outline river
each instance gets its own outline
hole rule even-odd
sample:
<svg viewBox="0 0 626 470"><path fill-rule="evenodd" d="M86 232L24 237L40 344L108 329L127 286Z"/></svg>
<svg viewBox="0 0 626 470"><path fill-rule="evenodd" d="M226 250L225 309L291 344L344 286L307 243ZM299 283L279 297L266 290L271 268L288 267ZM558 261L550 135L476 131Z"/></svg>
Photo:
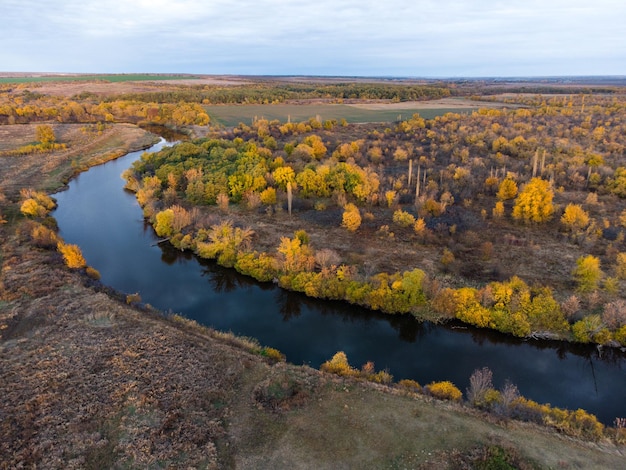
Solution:
<svg viewBox="0 0 626 470"><path fill-rule="evenodd" d="M143 152L135 152L93 168L71 181L68 189L55 195L59 205L54 214L64 241L80 245L88 264L100 271L103 283L123 292L140 294L143 301L165 311L175 312L211 327L258 339L262 345L274 347L282 351L291 363L318 366L339 351L344 351L352 365L358 367L368 361L374 361L377 370L387 368L397 381L403 378L413 379L424 385L432 381L450 380L464 391L474 370L486 366L493 371L494 385L501 388L507 379L517 385L521 394L538 402L569 409L582 408L596 415L604 424L612 424L616 417L626 417L626 372L626 354L613 350L598 351L595 347L542 341L522 341L500 334L476 329L434 325L415 321L412 317L384 315L342 303L310 299L300 294L285 291L272 284L262 284L168 246L155 245L156 237L151 227L146 224L133 194L123 189L124 182L120 176ZM149 150L155 151L167 144L163 141Z"/></svg>

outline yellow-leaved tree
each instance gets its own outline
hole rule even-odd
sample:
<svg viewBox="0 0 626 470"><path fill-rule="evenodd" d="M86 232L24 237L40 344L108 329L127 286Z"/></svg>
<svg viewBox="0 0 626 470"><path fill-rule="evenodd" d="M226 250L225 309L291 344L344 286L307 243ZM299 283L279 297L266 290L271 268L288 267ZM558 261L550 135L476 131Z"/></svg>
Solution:
<svg viewBox="0 0 626 470"><path fill-rule="evenodd" d="M56 137L53 128L49 125L38 125L36 128L36 138L44 148L48 147L56 142Z"/></svg>
<svg viewBox="0 0 626 470"><path fill-rule="evenodd" d="M550 186L549 182L539 178L532 178L523 188L516 199L512 214L515 219L527 222L535 222L537 223L544 222L550 219L554 211L554 207L552 202L554 194Z"/></svg>
<svg viewBox="0 0 626 470"><path fill-rule="evenodd" d="M577 284L577 288L579 292L591 292L597 289L603 276L603 273L600 267L600 259L592 255L588 255L579 258L576 262L576 267L572 272Z"/></svg>
<svg viewBox="0 0 626 470"><path fill-rule="evenodd" d="M58 242L57 247L58 251L63 255L64 260L66 264L69 268L82 268L86 266L86 262L80 249L77 245L71 244L66 244L62 242Z"/></svg>
<svg viewBox="0 0 626 470"><path fill-rule="evenodd" d="M357 206L351 203L347 203L342 218L342 226L348 230L352 232L356 231L360 227L362 219L359 210Z"/></svg>
<svg viewBox="0 0 626 470"><path fill-rule="evenodd" d="M579 205L571 203L566 206L563 216L561 217L561 221L569 231L574 232L585 229L589 225L590 221L588 213Z"/></svg>
<svg viewBox="0 0 626 470"><path fill-rule="evenodd" d="M512 199L516 197L518 192L518 188L516 182L510 178L506 178L500 183L499 188L497 194L497 198L499 201L503 201Z"/></svg>

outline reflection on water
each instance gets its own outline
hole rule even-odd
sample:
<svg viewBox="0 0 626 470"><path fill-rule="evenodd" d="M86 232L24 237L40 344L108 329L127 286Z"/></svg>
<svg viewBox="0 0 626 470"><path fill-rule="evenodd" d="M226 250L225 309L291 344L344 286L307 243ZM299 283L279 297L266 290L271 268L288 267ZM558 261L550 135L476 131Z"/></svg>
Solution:
<svg viewBox="0 0 626 470"><path fill-rule="evenodd" d="M172 143L179 141L185 141L189 140L189 136L186 134L177 131L168 127L154 124L146 124L140 126L142 129L160 136L168 142Z"/></svg>
<svg viewBox="0 0 626 470"><path fill-rule="evenodd" d="M146 225L133 194L124 191L120 175L142 152L136 153L92 169L71 182L68 190L57 194L58 208L54 213L65 241L80 245L88 263L100 271L103 283L123 292L139 292L144 301L165 311L173 311L214 328L256 338L263 344L281 350L291 362L317 367L339 350L346 352L351 364L358 367L368 361L374 361L377 369L389 369L396 379L409 378L425 384L435 380L451 380L463 391L468 385L469 376L475 369L487 366L493 371L495 387L501 387L507 379L516 384L522 394L536 401L570 409L583 408L595 414L605 423L612 423L615 417L626 417L626 404L622 393L626 389L625 354L619 351L544 341L524 341L493 332L452 324L442 326L418 322L408 315L385 315L340 302L313 299L280 289L272 283L259 283L232 270L178 251L166 243L160 245L151 227Z"/></svg>

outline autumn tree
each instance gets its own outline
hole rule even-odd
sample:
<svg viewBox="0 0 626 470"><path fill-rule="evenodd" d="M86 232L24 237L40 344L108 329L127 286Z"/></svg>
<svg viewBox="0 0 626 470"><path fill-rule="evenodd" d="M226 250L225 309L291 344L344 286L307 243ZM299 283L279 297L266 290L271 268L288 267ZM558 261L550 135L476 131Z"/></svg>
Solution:
<svg viewBox="0 0 626 470"><path fill-rule="evenodd" d="M50 211L56 207L54 200L43 192L26 189L20 191L20 196L24 199L20 207L20 211L25 215L33 217L45 217Z"/></svg>
<svg viewBox="0 0 626 470"><path fill-rule="evenodd" d="M319 160L326 155L327 149L322 140L319 136L315 135L311 135L306 137L303 143L311 147L312 149L312 154L314 158Z"/></svg>
<svg viewBox="0 0 626 470"><path fill-rule="evenodd" d="M70 268L82 268L86 266L86 262L80 249L77 245L71 244L66 244L62 242L58 242L57 247L58 251L62 254L66 265Z"/></svg>
<svg viewBox="0 0 626 470"><path fill-rule="evenodd" d="M576 262L577 266L573 271L574 278L578 286L577 288L579 292L591 292L597 289L603 274L600 268L600 259L592 255L588 255L579 258Z"/></svg>
<svg viewBox="0 0 626 470"><path fill-rule="evenodd" d="M573 232L577 232L584 229L589 225L590 219L588 213L579 205L570 203L566 207L563 215L561 218L561 222L569 231Z"/></svg>
<svg viewBox="0 0 626 470"><path fill-rule="evenodd" d="M277 200L276 190L272 187L269 187L262 191L260 195L261 201L264 205L268 205L268 206L276 204Z"/></svg>
<svg viewBox="0 0 626 470"><path fill-rule="evenodd" d="M295 172L292 167L287 166L276 168L273 173L274 180L279 187L286 190L288 183L295 184L296 180L295 176Z"/></svg>
<svg viewBox="0 0 626 470"><path fill-rule="evenodd" d="M500 183L496 197L499 201L503 201L513 199L517 196L518 188L516 182L510 178L506 178Z"/></svg>
<svg viewBox="0 0 626 470"><path fill-rule="evenodd" d="M170 237L174 232L173 224L174 222L174 211L171 209L167 209L156 214L155 224L154 227L156 232L158 236L163 237Z"/></svg>
<svg viewBox="0 0 626 470"><path fill-rule="evenodd" d="M280 255L282 255L284 271L289 272L309 271L315 266L315 258L309 245L302 243L302 239L295 235L293 239L286 237L281 237L281 242L277 250Z"/></svg>
<svg viewBox="0 0 626 470"><path fill-rule="evenodd" d="M352 232L356 231L360 227L362 219L359 210L357 206L351 203L347 203L342 218L342 226L348 230Z"/></svg>
<svg viewBox="0 0 626 470"><path fill-rule="evenodd" d="M400 209L397 209L393 214L393 222L401 227L408 227L415 224L416 219L413 215L407 212Z"/></svg>
<svg viewBox="0 0 626 470"><path fill-rule="evenodd" d="M513 209L513 218L527 222L544 222L550 219L554 211L554 207L552 203L553 197L553 191L551 190L549 182L539 178L533 178L525 185L515 201Z"/></svg>
<svg viewBox="0 0 626 470"><path fill-rule="evenodd" d="M253 230L249 228L244 228L234 227L232 221L226 220L212 227L208 232L208 242L201 241L197 243L197 253L202 257L212 259L216 258L219 264L226 267L233 267L237 259L237 255L240 250L244 251L249 246L254 234Z"/></svg>
<svg viewBox="0 0 626 470"><path fill-rule="evenodd" d="M54 131L50 125L38 125L36 128L36 139L44 148L49 146L55 142L56 142L56 137Z"/></svg>
<svg viewBox="0 0 626 470"><path fill-rule="evenodd" d="M502 218L504 215L505 210L504 205L502 201L497 201L499 202L496 202L495 206L492 210L492 214L494 218L499 219L497 218Z"/></svg>

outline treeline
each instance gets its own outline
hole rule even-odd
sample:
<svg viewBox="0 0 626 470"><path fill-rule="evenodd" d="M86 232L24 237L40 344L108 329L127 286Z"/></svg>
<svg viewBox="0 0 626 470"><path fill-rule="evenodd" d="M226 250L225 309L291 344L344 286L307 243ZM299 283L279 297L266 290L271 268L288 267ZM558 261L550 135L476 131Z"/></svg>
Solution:
<svg viewBox="0 0 626 470"><path fill-rule="evenodd" d="M141 122L175 126L206 125L210 124L210 118L203 107L196 103L189 102L163 103L123 100L117 99L109 101L93 100L77 100L25 92L20 95L5 95L0 102L0 124L24 124L33 122L54 121L65 123L128 122L137 123Z"/></svg>
<svg viewBox="0 0 626 470"><path fill-rule="evenodd" d="M215 86L192 86L183 89L144 93L135 93L118 96L110 100L122 99L134 101L163 103L192 102L206 104L257 104L280 103L290 100L317 99L342 100L347 99L360 99L405 101L426 100L442 98L452 95L450 89L443 85L412 85L343 83L330 85L296 84L261 84L221 87Z"/></svg>

